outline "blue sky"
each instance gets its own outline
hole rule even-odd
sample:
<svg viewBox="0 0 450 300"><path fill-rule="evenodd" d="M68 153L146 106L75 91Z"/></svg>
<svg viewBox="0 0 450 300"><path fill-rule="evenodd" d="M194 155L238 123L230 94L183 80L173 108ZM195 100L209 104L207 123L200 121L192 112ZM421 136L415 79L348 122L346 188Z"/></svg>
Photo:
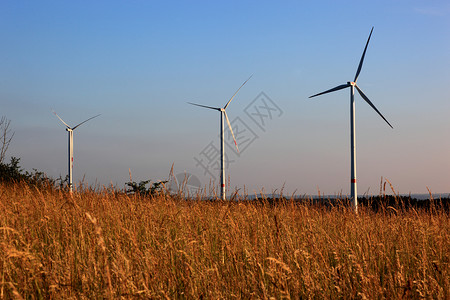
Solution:
<svg viewBox="0 0 450 300"><path fill-rule="evenodd" d="M135 180L166 179L173 163L175 174L186 172L196 175L204 186L212 180L194 161L210 145L219 145L219 113L187 105L187 101L222 107L252 73L252 78L241 90L227 110L231 123L252 133L252 142L242 139L245 150L238 156L229 148L225 149L231 162L227 170L232 186L249 192L270 191L284 187L285 192L298 194L349 193L350 167L349 138L349 96L347 90L311 99L309 96L353 79L371 27L375 26L358 84L393 126L393 131L358 95L356 99L357 135L357 173L359 193L378 194L381 176L388 178L399 193L427 193L426 187L437 193L450 193L450 68L450 3L446 1L359 1L350 5L335 1L225 1L221 2L203 1L3 1L0 16L1 59L0 68L0 113L10 118L15 135L8 154L20 157L23 168L41 170L54 177L67 174L67 133L52 113L52 108L69 124L74 125L98 113L103 115L78 128L74 135L74 179L122 186L129 179L129 168ZM262 128L246 114L261 101L261 92L280 108L271 118L266 117Z"/></svg>

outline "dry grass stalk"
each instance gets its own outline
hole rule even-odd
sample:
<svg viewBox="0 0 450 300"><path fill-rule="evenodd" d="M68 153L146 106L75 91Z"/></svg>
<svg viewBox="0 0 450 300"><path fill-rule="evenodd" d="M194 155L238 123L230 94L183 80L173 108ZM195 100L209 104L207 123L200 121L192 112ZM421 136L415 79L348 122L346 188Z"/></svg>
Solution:
<svg viewBox="0 0 450 300"><path fill-rule="evenodd" d="M450 224L447 212L438 209L399 209L376 212L361 206L358 215L353 214L351 207L337 203L333 206L325 207L306 202L302 204L289 200L273 203L266 199L258 201L199 201L185 200L164 194L152 198L134 197L110 190L96 192L89 190L74 193L72 198L66 193L50 189L38 190L18 185L10 187L0 185L0 271L2 275L0 292L3 299L39 299L58 298L62 299L131 298L336 298L427 298L450 299L449 267L450 239Z"/></svg>

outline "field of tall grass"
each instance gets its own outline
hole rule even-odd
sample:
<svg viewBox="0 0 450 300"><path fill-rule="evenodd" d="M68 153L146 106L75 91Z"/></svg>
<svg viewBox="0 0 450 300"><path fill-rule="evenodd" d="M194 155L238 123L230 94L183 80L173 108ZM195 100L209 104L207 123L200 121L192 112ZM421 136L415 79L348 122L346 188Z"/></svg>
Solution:
<svg viewBox="0 0 450 300"><path fill-rule="evenodd" d="M227 298L263 299L272 298L352 298L367 299L390 298L427 298L450 299L450 225L448 211L442 208L436 200L436 205L425 208L386 205L377 210L361 205L357 215L345 202L327 206L287 199L275 201L215 201L187 200L165 194L151 197L143 197L105 190L101 191L86 190L72 194L52 188L37 188L22 184L0 185L0 299L68 299Z"/></svg>

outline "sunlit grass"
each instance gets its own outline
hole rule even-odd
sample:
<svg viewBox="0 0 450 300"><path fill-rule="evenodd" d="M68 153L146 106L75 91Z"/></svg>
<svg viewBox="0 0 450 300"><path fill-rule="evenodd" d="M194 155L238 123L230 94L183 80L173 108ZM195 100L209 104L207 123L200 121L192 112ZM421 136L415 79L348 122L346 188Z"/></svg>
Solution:
<svg viewBox="0 0 450 300"><path fill-rule="evenodd" d="M88 190L72 194L52 189L37 189L22 185L0 186L0 269L1 275L0 298L4 299L137 298L337 298L450 298L449 268L450 238L449 214L438 206L430 209L391 207L374 211L361 205L357 215L347 205L322 206L288 200L274 202L264 201L200 201L175 199L167 195L145 198L108 191L96 192Z"/></svg>

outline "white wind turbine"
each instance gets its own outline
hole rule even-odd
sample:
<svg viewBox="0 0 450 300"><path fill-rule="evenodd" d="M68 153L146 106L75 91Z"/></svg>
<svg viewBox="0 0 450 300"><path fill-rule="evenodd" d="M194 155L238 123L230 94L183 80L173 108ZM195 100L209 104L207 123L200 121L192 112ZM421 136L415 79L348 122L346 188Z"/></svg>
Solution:
<svg viewBox="0 0 450 300"><path fill-rule="evenodd" d="M358 203L357 198L356 166L356 152L355 129L355 110L354 89L356 89L364 100L381 116L392 129L392 126L386 119L378 110L375 106L362 91L357 85L356 82L360 73L363 63L365 55L370 39L371 35L373 31L373 26L365 47L353 82L348 82L323 92L314 95L309 97L310 98L314 97L346 88L350 87L350 114L351 148L351 197L353 201L355 211L357 211L357 207Z"/></svg>
<svg viewBox="0 0 450 300"><path fill-rule="evenodd" d="M226 199L225 178L225 151L224 126L224 116L226 120L228 125L228 126L233 138L237 151L239 151L237 144L230 122L226 113L226 109L235 96L238 92L247 82L252 76L250 76L239 88L223 108L212 107L188 102L189 104L206 108L221 111L221 130L220 128L221 136L221 159L220 157L221 165L221 169L220 173L221 181L221 199L224 200Z"/></svg>
<svg viewBox="0 0 450 300"><path fill-rule="evenodd" d="M61 118L57 115L55 111L52 111L61 122L66 126L66 130L68 133L68 166L69 184L69 188L71 193L73 189L73 178L72 173L73 175L73 132L76 128L92 119L97 117L101 115L100 114L92 117L84 121L73 127L71 127Z"/></svg>

